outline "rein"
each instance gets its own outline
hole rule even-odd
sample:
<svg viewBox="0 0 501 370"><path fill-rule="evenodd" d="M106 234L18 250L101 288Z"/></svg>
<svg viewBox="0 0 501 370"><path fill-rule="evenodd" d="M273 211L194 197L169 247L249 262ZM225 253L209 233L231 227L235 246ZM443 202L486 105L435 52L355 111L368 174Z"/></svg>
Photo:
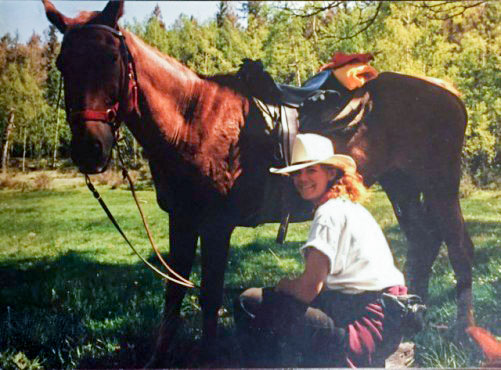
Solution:
<svg viewBox="0 0 501 370"><path fill-rule="evenodd" d="M148 261L140 254L129 240L121 228L109 209L97 190L93 185L90 179L89 175L85 174L85 181L88 188L97 200L112 223L123 238L136 255L140 258L147 267L159 276L165 279L186 287L192 288L199 287L189 280L176 273L165 261L152 237L152 235L142 209L136 195L133 182L125 166L117 143L116 142L118 156L120 163L123 178L128 180L132 195L138 209L140 215L150 243L157 256L168 272L175 276L174 278L164 273Z"/></svg>
<svg viewBox="0 0 501 370"><path fill-rule="evenodd" d="M67 120L100 121L111 125L115 140L114 144L116 147L123 177L128 180L132 195L134 199L151 245L161 263L173 277L161 271L142 256L131 243L121 228L97 190L92 183L89 176L85 173L85 181L88 188L97 200L112 223L123 238L136 255L140 258L147 267L159 276L165 279L180 285L191 288L199 287L173 270L165 261L162 256L152 237L150 230L143 212L136 195L133 183L125 167L120 151L118 143L118 131L119 127L130 107L140 116L138 104L138 86L135 69L132 57L125 43L125 39L122 33L118 30L105 25L93 24L74 27L68 31L68 33L87 28L95 28L102 29L109 32L120 40L120 52L123 63L127 69L125 77L125 81L122 85L118 100L110 107L104 110L98 110L86 109L79 111L72 112L70 108L66 107ZM127 101L126 107L121 107L121 101ZM57 107L59 107L59 96L58 98ZM61 93L61 82L59 94Z"/></svg>

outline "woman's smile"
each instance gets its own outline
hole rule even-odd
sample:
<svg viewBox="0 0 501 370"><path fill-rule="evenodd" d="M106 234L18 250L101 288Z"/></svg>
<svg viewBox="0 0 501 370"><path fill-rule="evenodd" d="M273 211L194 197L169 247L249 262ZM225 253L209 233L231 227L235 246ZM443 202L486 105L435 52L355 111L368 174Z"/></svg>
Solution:
<svg viewBox="0 0 501 370"><path fill-rule="evenodd" d="M303 199L314 202L320 199L328 189L328 184L335 176L335 170L329 170L319 164L316 164L297 171L291 174L295 187Z"/></svg>

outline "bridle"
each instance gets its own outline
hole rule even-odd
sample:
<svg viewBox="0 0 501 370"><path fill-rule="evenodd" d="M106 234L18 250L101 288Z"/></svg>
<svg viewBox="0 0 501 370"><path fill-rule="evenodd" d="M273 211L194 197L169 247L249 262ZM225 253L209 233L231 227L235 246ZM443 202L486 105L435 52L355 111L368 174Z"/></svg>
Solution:
<svg viewBox="0 0 501 370"><path fill-rule="evenodd" d="M72 27L65 35L71 32L86 28L96 28L105 30L109 32L120 40L120 54L127 71L124 82L121 86L118 100L110 107L104 110L97 110L87 109L72 112L70 108L66 106L66 111L67 119L71 122L75 120L82 121L99 121L111 125L114 139L114 145L117 150L118 157L122 171L123 177L128 180L130 186L131 192L137 206L150 243L161 263L173 277L161 271L139 254L120 227L98 192L93 185L89 176L85 173L85 181L87 186L99 203L117 230L132 250L143 262L148 268L161 277L183 286L192 288L199 287L187 279L178 274L166 263L161 254L153 239L145 217L135 193L134 185L125 167L120 151L118 143L118 130L130 107L140 116L138 104L138 87L133 59L125 43L125 39L122 33L118 30L105 25L93 24ZM128 101L125 107L121 106L121 101ZM59 96L57 104L59 105ZM126 90L123 86L127 86Z"/></svg>
<svg viewBox="0 0 501 370"><path fill-rule="evenodd" d="M111 125L113 132L117 131L125 117L130 107L139 115L138 98L138 86L135 69L134 62L129 50L125 42L125 38L120 30L105 25L95 24L87 24L73 27L65 33L64 37L71 33L76 32L82 29L103 29L119 39L120 43L120 53L121 59L126 68L125 81L121 85L121 89L118 100L111 106L103 110L86 109L79 111L72 111L70 107L66 107L67 117L69 121L100 121ZM120 102L126 101L125 108Z"/></svg>

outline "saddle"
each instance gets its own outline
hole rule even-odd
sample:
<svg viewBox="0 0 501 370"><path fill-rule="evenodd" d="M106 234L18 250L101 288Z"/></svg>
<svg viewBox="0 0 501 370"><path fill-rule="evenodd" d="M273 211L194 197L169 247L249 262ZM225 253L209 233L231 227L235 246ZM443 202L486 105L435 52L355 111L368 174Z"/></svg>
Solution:
<svg viewBox="0 0 501 370"><path fill-rule="evenodd" d="M336 79L329 69L315 75L306 81L302 87L297 87L284 84L276 83L264 67L260 60L244 59L236 76L244 81L250 91L250 95L262 113L270 131L276 138L278 145L273 164L277 166L289 165L292 147L296 135L300 127L299 113L305 102L309 107L323 100L327 97L340 97L339 91L326 89L326 85L332 85Z"/></svg>
<svg viewBox="0 0 501 370"><path fill-rule="evenodd" d="M358 96L343 85L330 69L323 70L306 81L302 87L297 87L284 84L276 83L264 67L260 60L244 59L236 76L245 83L255 104L260 110L267 124L269 133L277 144L274 153L272 166L279 167L290 165L292 146L298 131L314 131L321 134L329 135L331 127L352 127L362 119L369 95ZM277 243L283 243L291 213L289 206L290 190L281 189L280 193L282 198L281 224L277 238ZM263 214L266 208L273 204L272 200L277 191L269 181L265 187L265 192L262 209ZM306 212L302 214L299 219L304 221Z"/></svg>
<svg viewBox="0 0 501 370"><path fill-rule="evenodd" d="M351 89L339 78L339 74L334 74L332 69L325 69L307 80L301 88L284 84L276 83L271 76L264 68L261 60L244 59L237 76L247 85L250 95L262 113L270 131L275 138L277 146L273 165L278 167L290 164L290 157L293 142L298 131L307 132L314 132L328 136L337 131L354 128L371 108L370 95L365 89ZM350 71L350 63L334 71ZM359 71L358 63L354 68Z"/></svg>
<svg viewBox="0 0 501 370"><path fill-rule="evenodd" d="M264 68L263 63L259 60L252 60L245 58L240 68L236 75L243 80L250 90L252 96L260 100L266 104L290 107L291 108L300 108L305 101L320 96L326 91L325 87L331 79L335 79L330 70L325 70L315 75L309 79L300 87L292 86L284 84L276 83L268 72Z"/></svg>

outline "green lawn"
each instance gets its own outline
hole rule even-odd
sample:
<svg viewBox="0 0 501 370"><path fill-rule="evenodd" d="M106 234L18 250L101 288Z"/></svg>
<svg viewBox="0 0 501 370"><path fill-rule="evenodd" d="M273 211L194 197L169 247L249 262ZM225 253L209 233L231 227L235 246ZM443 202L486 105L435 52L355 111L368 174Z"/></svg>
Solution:
<svg viewBox="0 0 501 370"><path fill-rule="evenodd" d="M7 190L0 191L0 368L13 368L136 367L144 365L151 353L163 303L163 283L147 270L122 240L89 192L83 187L64 190L24 192ZM297 249L307 236L308 223L290 225L286 243L282 247L274 242L278 225L271 224L255 228L239 228L233 233L231 255L226 274L225 306L221 318L221 340L232 341L233 327L231 301L238 290L245 287L271 285L284 275L301 271L301 262ZM501 237L501 191L477 191L461 202L476 249L474 272L474 289L477 323L496 334L501 335L501 252L499 248ZM453 325L455 316L454 277L444 247L434 266L428 318L431 324L415 338L417 351L415 367L457 367L478 366L481 356L473 345L455 345L447 330L441 331L437 324ZM144 256L152 256L138 214L127 190L112 190L100 185L100 191L127 234ZM405 259L405 242L385 195L379 191L374 191L367 205L382 227L395 253L399 266L403 267ZM196 292L191 290L184 302L182 312L187 324L180 335L179 366L197 366L183 360L201 335L201 314ZM157 207L153 191L140 191L139 194L156 240L167 252L168 246L168 216ZM200 283L198 261L191 279ZM226 355L232 360L231 347ZM238 367L238 362L229 363L233 367Z"/></svg>

